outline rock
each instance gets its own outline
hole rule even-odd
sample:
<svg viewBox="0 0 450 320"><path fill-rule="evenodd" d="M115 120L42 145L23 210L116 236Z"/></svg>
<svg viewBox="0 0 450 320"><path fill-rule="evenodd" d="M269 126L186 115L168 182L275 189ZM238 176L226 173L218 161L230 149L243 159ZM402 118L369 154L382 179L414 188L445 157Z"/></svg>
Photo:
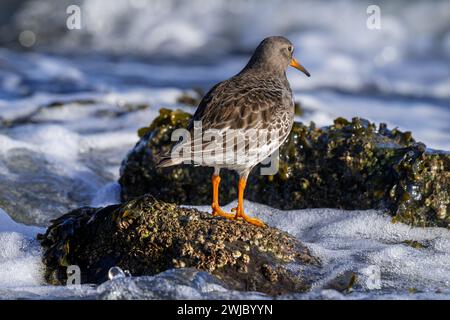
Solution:
<svg viewBox="0 0 450 320"><path fill-rule="evenodd" d="M325 284L324 288L326 289L330 289L335 290L341 292L350 292L358 278L357 274L352 271L345 271L344 273L340 274L336 277Z"/></svg>
<svg viewBox="0 0 450 320"><path fill-rule="evenodd" d="M260 175L258 166L253 170L248 181L245 198L281 209L295 209L325 207L345 209L386 209L393 217L394 222L399 221L417 226L431 226L450 227L450 153L427 150L424 144L415 142L410 132L402 132L396 129L390 130L382 123L378 128L367 120L355 118L350 121L338 117L330 127L316 128L314 124L307 126L301 123L295 123L290 136L280 149L280 160L278 174L271 176ZM161 109L160 114L150 126L139 130L140 140L122 164L120 182L122 189L122 199L127 200L149 193L165 201L192 205L209 204L211 200L210 177L213 169L186 165L155 169L154 157L159 151L168 152L171 145L170 137L173 130L187 125L191 115L182 111ZM223 172L221 190L228 190L221 193L221 202L225 204L236 199L237 179L235 173Z"/></svg>
<svg viewBox="0 0 450 320"><path fill-rule="evenodd" d="M46 267L45 277L50 284L65 284L67 277L66 270L69 265L79 265L82 283L101 283L107 280L110 268L115 266L128 271L134 276L157 274L166 270L176 268L195 268L202 271L208 271L222 281L229 289L261 292L273 295L306 291L309 287L309 282L286 268L287 264L292 265L299 264L305 267L318 268L319 261L298 241L288 234L274 228L260 228L241 221L228 220L193 209L181 208L175 205L156 200L153 196L148 195L130 201L121 205L115 205L102 208L81 208L68 213L55 220L44 235L37 236L44 248L43 261Z"/></svg>

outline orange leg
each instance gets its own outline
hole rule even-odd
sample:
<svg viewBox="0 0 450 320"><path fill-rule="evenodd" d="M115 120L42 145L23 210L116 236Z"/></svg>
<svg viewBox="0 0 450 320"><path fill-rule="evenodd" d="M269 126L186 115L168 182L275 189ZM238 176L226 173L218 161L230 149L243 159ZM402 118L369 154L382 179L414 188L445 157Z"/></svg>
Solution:
<svg viewBox="0 0 450 320"><path fill-rule="evenodd" d="M261 220L247 216L244 212L244 192L246 185L246 180L245 178L241 178L239 179L238 190L238 206L232 210L235 214L234 218L236 219L241 218L249 223L260 227L264 227L265 225Z"/></svg>
<svg viewBox="0 0 450 320"><path fill-rule="evenodd" d="M220 181L221 179L219 175L213 175L212 178L213 192L212 213L215 216L219 216L224 217L230 219L234 219L234 215L229 213L224 212L220 207L219 202L219 187Z"/></svg>

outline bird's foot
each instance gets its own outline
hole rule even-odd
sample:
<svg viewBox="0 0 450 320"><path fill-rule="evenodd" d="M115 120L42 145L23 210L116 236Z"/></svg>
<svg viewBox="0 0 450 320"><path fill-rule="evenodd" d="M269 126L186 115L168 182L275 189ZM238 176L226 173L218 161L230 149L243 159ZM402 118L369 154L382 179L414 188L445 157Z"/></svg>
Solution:
<svg viewBox="0 0 450 320"><path fill-rule="evenodd" d="M218 204L214 204L213 202L212 207L212 215L215 216L220 216L229 219L234 219L235 217L235 215L230 213L227 213L222 210Z"/></svg>
<svg viewBox="0 0 450 320"><path fill-rule="evenodd" d="M235 212L234 219L238 219L241 218L247 222L256 226L261 227L266 227L266 225L260 220L256 218L249 217L249 216L245 214L243 210L239 210L239 208L234 208L230 210L233 212Z"/></svg>

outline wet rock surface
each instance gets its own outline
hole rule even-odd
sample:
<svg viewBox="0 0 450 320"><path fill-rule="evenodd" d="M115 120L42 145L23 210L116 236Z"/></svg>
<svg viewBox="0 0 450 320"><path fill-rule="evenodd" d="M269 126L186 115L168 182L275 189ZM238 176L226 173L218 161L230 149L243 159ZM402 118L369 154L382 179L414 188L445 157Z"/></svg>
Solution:
<svg viewBox="0 0 450 320"><path fill-rule="evenodd" d="M393 217L394 222L399 221L418 226L433 226L448 227L450 223L450 153L427 150L425 145L414 140L410 132L402 132L396 129L389 130L385 124L376 125L364 119L355 118L350 121L338 117L330 127L317 128L312 124L295 123L290 136L280 149L280 160L278 174L271 176L262 176L257 166L250 175L245 198L281 209L294 209L324 207L347 209L386 209ZM187 126L191 115L182 111L161 109L160 114L150 126L139 130L140 140L122 164L120 182L122 189L122 200L128 200L149 193L165 201L186 204L209 204L211 195L210 177L213 169L183 165L168 168L156 169L154 159L159 152L168 152L172 143L170 139L172 130ZM236 174L224 171L222 175L221 191L221 202L226 203L236 199L237 179Z"/></svg>
<svg viewBox="0 0 450 320"><path fill-rule="evenodd" d="M66 284L68 265L78 265L81 270L81 279L83 283L101 283L107 280L108 271L112 266L117 266L135 276L157 274L166 270L176 268L194 268L212 273L230 289L261 292L273 295L309 290L309 282L286 266L299 265L303 267L319 268L320 263L303 245L290 235L275 228L260 228L241 221L226 220L195 209L180 208L176 205L157 200L152 196L148 195L130 201L121 205L115 205L102 208L81 208L68 213L55 220L44 235L38 237L44 249L43 260L46 266L45 279L52 284Z"/></svg>

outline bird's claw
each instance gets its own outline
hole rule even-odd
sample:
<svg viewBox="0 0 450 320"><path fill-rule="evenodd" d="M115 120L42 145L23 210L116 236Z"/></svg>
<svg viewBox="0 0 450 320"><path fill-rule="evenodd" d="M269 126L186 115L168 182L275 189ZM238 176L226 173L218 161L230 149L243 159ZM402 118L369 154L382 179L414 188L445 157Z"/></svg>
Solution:
<svg viewBox="0 0 450 320"><path fill-rule="evenodd" d="M235 212L234 219L237 220L240 218L249 223L255 225L259 227L265 227L266 225L260 220L259 219L250 217L247 215L242 211L238 210L238 208L236 207L231 209L231 210L234 214Z"/></svg>
<svg viewBox="0 0 450 320"><path fill-rule="evenodd" d="M222 210L219 205L213 204L212 207L212 215L214 216L218 216L226 218L232 220L237 220L242 219L247 222L256 226L260 227L264 227L266 226L261 220L254 218L250 217L243 212L243 210L238 210L238 208L236 207L231 209L232 213L227 213Z"/></svg>
<svg viewBox="0 0 450 320"><path fill-rule="evenodd" d="M233 214L224 212L220 207L221 206L215 205L213 203L212 208L212 215L215 216L220 216L229 219L234 219L235 215Z"/></svg>

